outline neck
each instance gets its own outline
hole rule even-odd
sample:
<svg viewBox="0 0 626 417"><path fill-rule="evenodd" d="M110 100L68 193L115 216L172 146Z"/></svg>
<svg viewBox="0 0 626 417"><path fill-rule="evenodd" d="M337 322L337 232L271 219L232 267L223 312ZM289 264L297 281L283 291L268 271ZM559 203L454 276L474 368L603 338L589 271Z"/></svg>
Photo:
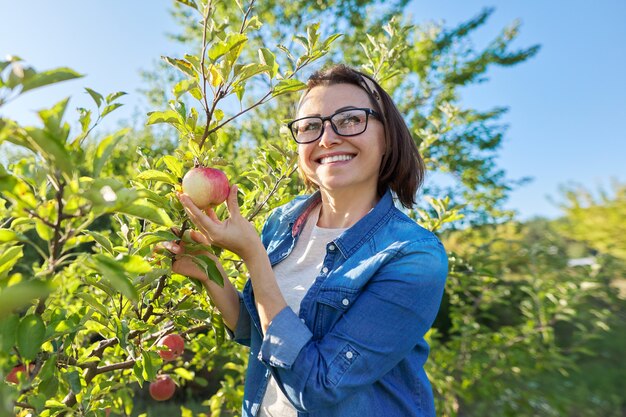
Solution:
<svg viewBox="0 0 626 417"><path fill-rule="evenodd" d="M327 190L321 190L322 204L317 226L325 228L349 228L362 218L375 206L379 199L375 189L373 192L365 194L347 190L342 192Z"/></svg>

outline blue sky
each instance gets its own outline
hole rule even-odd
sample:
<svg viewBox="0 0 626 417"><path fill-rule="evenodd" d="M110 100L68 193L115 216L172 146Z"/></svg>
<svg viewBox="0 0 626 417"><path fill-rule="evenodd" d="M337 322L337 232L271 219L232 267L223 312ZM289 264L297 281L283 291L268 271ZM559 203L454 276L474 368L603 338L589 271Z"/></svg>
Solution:
<svg viewBox="0 0 626 417"><path fill-rule="evenodd" d="M488 23L473 35L477 45L483 45L514 19L522 20L521 34L514 45L521 48L540 43L543 47L537 56L524 64L490 71L488 82L463 90L463 103L481 109L504 105L511 108L503 121L510 126L497 161L510 178L532 177L533 181L512 193L507 207L517 210L522 219L540 215L554 218L561 212L546 196L558 199L559 186L576 183L593 190L599 187L609 188L612 178L626 183L626 132L623 127L626 111L626 0L602 0L592 3L580 0L539 1L413 0L408 9L417 22L432 20L454 25L474 16L487 6L497 8ZM161 55L179 55L184 49L167 41L165 33L178 30L168 13L171 1L125 0L90 1L79 0L17 2L12 0L0 0L3 16L0 28L0 55L17 54L39 70L65 65L87 75L83 78L28 93L0 109L0 114L25 123L35 123L34 111L51 105L69 95L73 96L69 107L90 106L90 101L82 88L89 87L106 94L115 91L125 91L130 94L122 100L127 105L112 115L102 128L112 127L122 119L128 119L141 103L139 70L152 68Z"/></svg>

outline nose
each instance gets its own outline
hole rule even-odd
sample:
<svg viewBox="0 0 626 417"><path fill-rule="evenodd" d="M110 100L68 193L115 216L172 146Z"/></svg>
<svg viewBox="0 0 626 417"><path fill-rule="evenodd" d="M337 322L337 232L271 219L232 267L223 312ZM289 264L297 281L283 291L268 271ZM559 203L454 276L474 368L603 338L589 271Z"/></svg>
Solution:
<svg viewBox="0 0 626 417"><path fill-rule="evenodd" d="M332 126L330 120L325 120L323 127L324 127L322 135L319 139L318 145L324 147L330 147L340 142L342 138L338 135L337 135Z"/></svg>

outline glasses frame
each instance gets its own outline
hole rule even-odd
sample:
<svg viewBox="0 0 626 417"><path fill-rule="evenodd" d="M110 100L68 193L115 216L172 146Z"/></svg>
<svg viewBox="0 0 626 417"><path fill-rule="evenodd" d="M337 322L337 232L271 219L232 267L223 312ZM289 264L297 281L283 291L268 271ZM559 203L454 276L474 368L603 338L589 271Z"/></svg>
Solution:
<svg viewBox="0 0 626 417"><path fill-rule="evenodd" d="M310 116L298 118L286 124L289 129L295 142L299 144L306 144L314 142L320 139L324 133L325 129L325 122L330 121L331 127L335 134L342 137L350 137L359 135L363 133L367 130L370 115L382 122L382 118L378 112L370 108L355 108L357 107L340 110L331 115L323 117L321 116ZM352 134L343 134L339 133L337 128L332 120L332 118L341 113L352 110L360 110L365 111L366 116L365 121L365 126L361 132ZM319 136L314 139L306 141L299 141L292 127L294 123L308 119L314 119L321 120L322 122Z"/></svg>

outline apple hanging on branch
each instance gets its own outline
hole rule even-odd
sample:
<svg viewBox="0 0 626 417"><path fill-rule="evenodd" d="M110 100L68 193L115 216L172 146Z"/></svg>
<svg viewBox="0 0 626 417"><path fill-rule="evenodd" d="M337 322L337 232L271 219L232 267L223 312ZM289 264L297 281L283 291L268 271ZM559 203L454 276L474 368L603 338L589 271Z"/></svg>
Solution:
<svg viewBox="0 0 626 417"><path fill-rule="evenodd" d="M173 333L167 335L163 337L158 341L157 345L160 349L158 351L159 356L165 361L171 361L179 357L184 351L185 344L183 338L178 334Z"/></svg>
<svg viewBox="0 0 626 417"><path fill-rule="evenodd" d="M26 370L26 366L23 364L19 364L15 366L14 366L12 370L6 375L5 380L10 383L14 384L18 384L18 374L20 373L27 374L32 373L35 367L33 363L29 365L29 369L28 373Z"/></svg>
<svg viewBox="0 0 626 417"><path fill-rule="evenodd" d="M171 398L174 394L176 388L176 384L169 375L162 374L157 376L156 380L150 383L149 387L149 391L150 395L154 400L159 401L165 401Z"/></svg>
<svg viewBox="0 0 626 417"><path fill-rule="evenodd" d="M201 209L205 209L214 207L222 203L227 199L230 189L228 179L225 173L221 170L202 166L196 166L187 172L182 180L182 189L184 193L188 195L194 204Z"/></svg>

